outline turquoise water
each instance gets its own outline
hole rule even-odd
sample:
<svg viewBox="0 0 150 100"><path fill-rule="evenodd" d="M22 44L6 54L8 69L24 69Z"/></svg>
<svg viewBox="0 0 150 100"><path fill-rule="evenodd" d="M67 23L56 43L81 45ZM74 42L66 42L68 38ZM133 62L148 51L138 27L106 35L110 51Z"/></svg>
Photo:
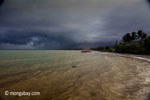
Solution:
<svg viewBox="0 0 150 100"><path fill-rule="evenodd" d="M85 54L81 54L80 51L76 51L54 50L1 50L0 53L0 68L17 67L15 66L20 67L30 67L41 64L46 64L53 65L61 63L67 63L71 62L74 63L78 63L79 59L82 60L81 58L84 58L81 56ZM86 58L88 59L90 57ZM87 56L89 55L85 55Z"/></svg>

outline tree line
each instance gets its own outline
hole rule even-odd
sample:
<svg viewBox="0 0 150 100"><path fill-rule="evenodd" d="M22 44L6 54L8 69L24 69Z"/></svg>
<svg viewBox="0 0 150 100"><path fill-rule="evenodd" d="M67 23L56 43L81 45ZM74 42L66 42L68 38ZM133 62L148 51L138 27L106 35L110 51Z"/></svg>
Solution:
<svg viewBox="0 0 150 100"><path fill-rule="evenodd" d="M111 47L109 46L94 48L92 49L95 50L110 52L114 52L123 53L140 54L150 54L150 36L147 35L149 34L147 34L142 30L138 30L138 32L127 33L122 37L122 41L119 42L119 43L116 41L115 45Z"/></svg>

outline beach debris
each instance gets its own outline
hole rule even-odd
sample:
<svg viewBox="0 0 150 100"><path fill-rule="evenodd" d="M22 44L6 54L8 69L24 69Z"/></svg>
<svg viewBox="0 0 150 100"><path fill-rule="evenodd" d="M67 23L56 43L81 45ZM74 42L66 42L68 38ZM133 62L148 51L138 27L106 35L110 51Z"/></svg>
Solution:
<svg viewBox="0 0 150 100"><path fill-rule="evenodd" d="M72 68L76 68L78 66L72 66Z"/></svg>
<svg viewBox="0 0 150 100"><path fill-rule="evenodd" d="M81 53L86 53L91 52L91 49L89 48L85 48L81 50Z"/></svg>

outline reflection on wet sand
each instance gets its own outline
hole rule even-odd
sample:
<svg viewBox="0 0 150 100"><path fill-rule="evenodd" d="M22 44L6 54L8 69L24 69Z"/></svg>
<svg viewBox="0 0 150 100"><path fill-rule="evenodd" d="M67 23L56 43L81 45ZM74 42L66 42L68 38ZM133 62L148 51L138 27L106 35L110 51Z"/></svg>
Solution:
<svg viewBox="0 0 150 100"><path fill-rule="evenodd" d="M0 73L0 100L29 100L27 99L34 100L149 100L150 84L150 63L140 60L136 59L104 54L98 52L86 53L82 53L79 51L22 51L18 52L13 50L12 56L14 54L15 58L11 59L5 55L6 58L0 58L0 66L2 66ZM38 91L42 94L39 96L21 96L23 97L15 96L5 96L3 92L7 90L10 91ZM20 56L24 53L25 57Z"/></svg>

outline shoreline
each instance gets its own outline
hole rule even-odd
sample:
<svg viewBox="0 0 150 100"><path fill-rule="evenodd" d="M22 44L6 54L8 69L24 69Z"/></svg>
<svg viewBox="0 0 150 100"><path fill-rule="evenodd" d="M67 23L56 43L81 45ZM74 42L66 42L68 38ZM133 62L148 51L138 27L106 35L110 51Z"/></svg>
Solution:
<svg viewBox="0 0 150 100"><path fill-rule="evenodd" d="M148 55L143 55L131 54L127 54L119 53L109 52L105 52L97 51L100 52L102 54L114 55L122 57L127 57L136 59L145 61L150 62L150 56Z"/></svg>

